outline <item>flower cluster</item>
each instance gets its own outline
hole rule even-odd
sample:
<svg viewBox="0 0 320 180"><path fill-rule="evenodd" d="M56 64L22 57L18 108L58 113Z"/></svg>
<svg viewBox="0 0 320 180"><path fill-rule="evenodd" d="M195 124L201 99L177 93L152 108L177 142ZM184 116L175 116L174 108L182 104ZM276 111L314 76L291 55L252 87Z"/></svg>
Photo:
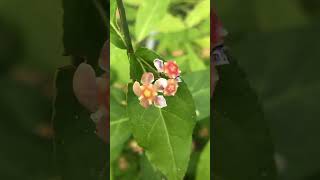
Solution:
<svg viewBox="0 0 320 180"><path fill-rule="evenodd" d="M146 108L153 104L158 108L162 108L167 106L164 96L174 96L179 88L178 83L181 82L180 75L181 71L175 61L171 61L165 62L159 59L154 59L154 65L159 73L164 73L168 79L160 78L155 81L153 73L149 72L145 72L142 76L141 80L141 84L136 81L133 85L133 92L138 96L140 101L140 105ZM158 94L162 93L162 95Z"/></svg>

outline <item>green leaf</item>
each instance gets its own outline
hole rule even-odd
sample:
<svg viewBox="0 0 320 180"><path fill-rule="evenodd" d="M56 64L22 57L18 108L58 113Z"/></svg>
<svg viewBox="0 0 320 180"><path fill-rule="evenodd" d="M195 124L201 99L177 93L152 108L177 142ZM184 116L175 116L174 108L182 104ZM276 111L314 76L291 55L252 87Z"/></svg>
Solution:
<svg viewBox="0 0 320 180"><path fill-rule="evenodd" d="M118 78L118 81L122 83L127 83L130 81L129 72L129 63L126 51L118 48L115 45L111 44L110 45L110 66L112 70L114 70Z"/></svg>
<svg viewBox="0 0 320 180"><path fill-rule="evenodd" d="M210 140L206 145L201 154L200 157L197 169L196 178L196 180L210 180L210 170L211 172L210 165Z"/></svg>
<svg viewBox="0 0 320 180"><path fill-rule="evenodd" d="M213 134L215 146L214 153L214 170L216 174L226 179L235 180L259 179L260 180L272 180L276 179L276 171L274 161L274 149L268 125L264 117L264 112L256 94L250 86L245 74L234 59L229 58L230 64L215 67L219 74L219 80L215 88L213 105L214 109L214 114L210 117L213 124Z"/></svg>
<svg viewBox="0 0 320 180"><path fill-rule="evenodd" d="M110 95L110 162L113 162L118 156L122 150L124 143L127 141L131 134L130 124L129 121L129 117L127 116L126 107L123 102L126 102L126 97L124 91L119 89L113 88L111 88Z"/></svg>
<svg viewBox="0 0 320 180"><path fill-rule="evenodd" d="M185 21L188 27L190 27L194 26L198 24L203 20L207 18L209 18L210 14L210 0L203 0L195 6L193 10L189 13Z"/></svg>
<svg viewBox="0 0 320 180"><path fill-rule="evenodd" d="M170 14L166 14L156 29L159 32L165 33L178 32L184 30L186 27L184 23L181 19Z"/></svg>
<svg viewBox="0 0 320 180"><path fill-rule="evenodd" d="M114 23L110 23L110 39L111 43L115 45L117 47L121 49L126 49L126 46L124 42L123 38L121 34L116 28L113 24Z"/></svg>
<svg viewBox="0 0 320 180"><path fill-rule="evenodd" d="M145 155L143 155L140 159L141 176L139 179L140 180L161 180L161 176L159 172L156 172Z"/></svg>
<svg viewBox="0 0 320 180"><path fill-rule="evenodd" d="M191 93L195 102L196 108L197 120L201 120L205 118L210 116L210 71L211 70L207 69L206 70L196 71L197 72L188 73L182 77L188 86Z"/></svg>
<svg viewBox="0 0 320 180"><path fill-rule="evenodd" d="M185 47L188 54L188 59L187 59L189 66L189 67L191 71L196 71L206 69L206 67L202 59L200 59L196 53L193 48L195 46L191 46L191 44L185 44Z"/></svg>
<svg viewBox="0 0 320 180"><path fill-rule="evenodd" d="M110 22L111 24L116 16L117 5L116 0L110 0Z"/></svg>
<svg viewBox="0 0 320 180"><path fill-rule="evenodd" d="M170 0L145 0L140 6L137 15L135 27L135 34L138 42L144 39L156 26L162 19L165 16Z"/></svg>
<svg viewBox="0 0 320 180"><path fill-rule="evenodd" d="M160 109L153 106L146 109L142 107L139 103L138 97L134 95L132 88L132 84L129 84L128 95L128 113L132 126L133 134L138 143L145 149L147 157L154 167L165 175L170 180L182 180L187 169L189 159L191 151L192 138L192 134L196 119L194 102L190 93L185 83L179 83L179 88L176 95L172 97L166 97L167 107Z"/></svg>
<svg viewBox="0 0 320 180"><path fill-rule="evenodd" d="M143 64L142 63L135 55L136 54L128 54L130 63L130 76L131 80L136 81L140 81L141 78L143 73L144 72L146 71Z"/></svg>

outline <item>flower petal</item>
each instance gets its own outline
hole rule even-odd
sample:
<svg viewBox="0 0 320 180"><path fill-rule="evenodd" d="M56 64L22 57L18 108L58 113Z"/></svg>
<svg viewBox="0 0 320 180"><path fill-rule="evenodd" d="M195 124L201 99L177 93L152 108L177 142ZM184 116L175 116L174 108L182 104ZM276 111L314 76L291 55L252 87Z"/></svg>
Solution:
<svg viewBox="0 0 320 180"><path fill-rule="evenodd" d="M141 92L140 83L136 81L135 82L133 85L133 91L136 96L140 96L141 94Z"/></svg>
<svg viewBox="0 0 320 180"><path fill-rule="evenodd" d="M167 106L165 98L161 95L159 96L158 96L155 98L154 105L159 108L162 108Z"/></svg>
<svg viewBox="0 0 320 180"><path fill-rule="evenodd" d="M144 108L148 108L150 105L149 101L146 99L144 98L140 100L140 105L144 107Z"/></svg>
<svg viewBox="0 0 320 180"><path fill-rule="evenodd" d="M163 78L160 78L154 82L156 83L154 84L157 89L158 92L164 92L162 91L166 88L167 84L167 80Z"/></svg>
<svg viewBox="0 0 320 180"><path fill-rule="evenodd" d="M174 96L177 91L178 87L178 82L174 79L169 79L168 82L168 84L164 90L164 95L167 96Z"/></svg>
<svg viewBox="0 0 320 180"><path fill-rule="evenodd" d="M149 72L145 72L142 76L141 81L141 83L145 85L146 84L150 84L154 81L154 77L153 73Z"/></svg>
<svg viewBox="0 0 320 180"><path fill-rule="evenodd" d="M81 63L78 67L74 74L73 79L73 89L74 93L80 104L87 108L89 111L94 112L97 110L98 106L98 97L97 99L98 93L98 87L96 83L96 77L94 69L88 64L84 63Z"/></svg>
<svg viewBox="0 0 320 180"><path fill-rule="evenodd" d="M158 59L155 59L154 61L154 65L156 68L158 72L163 72L163 68L164 64L162 60Z"/></svg>

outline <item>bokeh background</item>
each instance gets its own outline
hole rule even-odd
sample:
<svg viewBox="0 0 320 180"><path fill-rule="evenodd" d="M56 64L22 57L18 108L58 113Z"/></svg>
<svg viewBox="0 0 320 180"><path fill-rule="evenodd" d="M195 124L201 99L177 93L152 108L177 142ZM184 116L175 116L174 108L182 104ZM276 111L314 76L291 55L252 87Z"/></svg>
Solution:
<svg viewBox="0 0 320 180"><path fill-rule="evenodd" d="M320 133L319 129L320 125L319 117L320 77L319 69L320 61L320 38L319 34L320 26L320 1L314 0L244 0L240 1L234 0L225 0L223 1L214 1L215 8L229 34L226 40L227 47L229 46L231 55L238 61L241 67L246 72L247 77L262 103L266 119L269 125L275 150L275 158L280 180L303 180L320 179L320 146L319 141Z"/></svg>

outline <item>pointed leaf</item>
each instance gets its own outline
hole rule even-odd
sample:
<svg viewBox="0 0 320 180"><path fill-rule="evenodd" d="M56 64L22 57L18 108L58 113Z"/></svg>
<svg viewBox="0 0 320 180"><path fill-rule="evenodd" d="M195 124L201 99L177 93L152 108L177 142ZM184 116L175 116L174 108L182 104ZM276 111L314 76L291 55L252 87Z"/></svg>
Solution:
<svg viewBox="0 0 320 180"><path fill-rule="evenodd" d="M132 84L129 84L128 99L128 113L132 126L133 135L139 144L145 149L147 157L153 166L171 180L182 180L187 169L189 159L191 151L192 134L196 119L194 102L190 93L185 83L180 83L178 91L176 95L171 97L166 97L168 106L162 109L152 106L146 109L141 106L137 98L132 91Z"/></svg>

